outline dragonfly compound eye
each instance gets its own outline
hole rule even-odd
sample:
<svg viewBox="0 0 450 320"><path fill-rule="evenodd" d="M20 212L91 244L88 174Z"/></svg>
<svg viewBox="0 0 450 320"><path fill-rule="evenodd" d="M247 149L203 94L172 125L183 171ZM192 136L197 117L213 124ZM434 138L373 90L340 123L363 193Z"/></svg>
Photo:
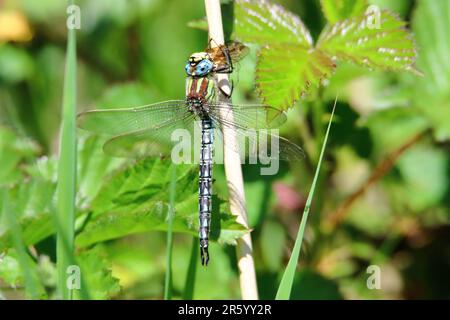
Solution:
<svg viewBox="0 0 450 320"><path fill-rule="evenodd" d="M206 59L199 62L196 68L196 75L201 76L207 75L207 74L211 72L213 67L213 63L209 60Z"/></svg>

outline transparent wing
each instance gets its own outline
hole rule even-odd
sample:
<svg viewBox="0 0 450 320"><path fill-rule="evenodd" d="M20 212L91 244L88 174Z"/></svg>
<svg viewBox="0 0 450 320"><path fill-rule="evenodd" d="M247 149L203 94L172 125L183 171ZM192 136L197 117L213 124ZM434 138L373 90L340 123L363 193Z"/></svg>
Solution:
<svg viewBox="0 0 450 320"><path fill-rule="evenodd" d="M187 116L188 112L185 100L171 100L147 105L139 107L119 109L115 109L95 110L87 111L78 115L77 119L77 123L80 128L93 132L111 135L120 135L137 131L161 127L165 125L169 125Z"/></svg>
<svg viewBox="0 0 450 320"><path fill-rule="evenodd" d="M237 41L233 41L225 45L221 45L207 48L205 52L209 53L212 59L219 67L223 67L227 65L228 61L227 54L234 65L246 56L249 52L249 48L243 44Z"/></svg>
<svg viewBox="0 0 450 320"><path fill-rule="evenodd" d="M214 102L209 104L209 113L211 117L220 122L223 121L232 124L241 129L267 129L278 128L287 121L286 113L268 105L254 104L243 105L219 103Z"/></svg>
<svg viewBox="0 0 450 320"><path fill-rule="evenodd" d="M240 42L235 41L227 44L228 51L233 63L235 63L244 58L249 52L249 48Z"/></svg>
<svg viewBox="0 0 450 320"><path fill-rule="evenodd" d="M233 111L232 114L228 105L212 105L210 111L210 115L216 128L221 130L216 130L216 134L222 141L225 129L233 130L236 134L237 144L233 145L226 145L225 148L230 148L240 154L242 160L247 159L251 163L261 163L265 164L275 159L287 161L297 161L302 160L305 156L304 151L298 146L292 142L278 135L278 131L274 130L286 121L286 117L285 113L269 106L259 105L232 105Z"/></svg>
<svg viewBox="0 0 450 320"><path fill-rule="evenodd" d="M196 124L193 114L189 113L185 117L180 118L175 121L166 122L161 126L128 133L114 137L106 142L103 148L106 153L113 156L132 158L141 158L155 156L170 156L173 151L175 156L186 157L193 157L193 153L196 148L192 146L197 142L192 139ZM177 145L180 150L176 149Z"/></svg>

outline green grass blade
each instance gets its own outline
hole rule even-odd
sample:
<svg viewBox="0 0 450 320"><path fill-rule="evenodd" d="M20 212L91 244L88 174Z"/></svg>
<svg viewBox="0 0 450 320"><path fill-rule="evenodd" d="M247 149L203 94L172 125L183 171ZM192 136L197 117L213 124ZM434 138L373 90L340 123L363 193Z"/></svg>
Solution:
<svg viewBox="0 0 450 320"><path fill-rule="evenodd" d="M171 291L172 283L172 260L173 238L173 231L172 233L173 225L173 219L175 203L176 179L176 167L174 163L171 168L172 174L170 186L169 199L170 209L168 212L168 226L167 235L166 266L165 282L164 297L165 300L171 300L172 296L172 289Z"/></svg>
<svg viewBox="0 0 450 320"><path fill-rule="evenodd" d="M60 154L58 166L57 212L57 216L56 220L59 226L57 240L57 258L58 280L58 288L63 299L71 299L71 292L67 289L66 282L66 271L73 257L74 228L75 210L76 178L76 124L75 120L76 116L76 33L75 29L69 29L68 34L63 99L62 122L60 142ZM73 5L73 0L68 3Z"/></svg>
<svg viewBox="0 0 450 320"><path fill-rule="evenodd" d="M10 206L6 190L0 190L0 199L2 199L2 205L0 208L0 214L5 216L7 222L12 232L12 238L14 247L17 253L18 261L23 275L26 293L32 299L41 299L45 294L39 281L38 275L34 272L29 262L29 259L22 236L22 231L15 215Z"/></svg>
<svg viewBox="0 0 450 320"><path fill-rule="evenodd" d="M293 284L296 268L298 262L300 251L308 217L309 210L311 205L315 190L316 184L318 179L323 158L329 134L334 113L337 101L337 96L333 108L328 125L321 151L313 181L307 200L301 221L297 236L293 250L287 266L285 270L280 284L276 296L276 300L289 300Z"/></svg>
<svg viewBox="0 0 450 320"><path fill-rule="evenodd" d="M192 300L193 298L195 284L196 272L198 263L199 251L199 242L198 238L194 237L193 237L191 253L189 264L189 266L186 278L184 290L182 298L185 300Z"/></svg>

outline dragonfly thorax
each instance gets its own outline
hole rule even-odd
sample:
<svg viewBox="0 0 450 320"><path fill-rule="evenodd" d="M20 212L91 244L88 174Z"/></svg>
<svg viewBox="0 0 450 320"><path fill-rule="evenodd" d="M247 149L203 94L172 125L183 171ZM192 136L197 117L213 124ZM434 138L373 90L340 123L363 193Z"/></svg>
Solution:
<svg viewBox="0 0 450 320"><path fill-rule="evenodd" d="M207 117L208 111L208 103L214 95L214 80L207 77L200 78L192 77L188 77L187 80L186 91L186 95L187 105L189 110L197 115L201 118Z"/></svg>

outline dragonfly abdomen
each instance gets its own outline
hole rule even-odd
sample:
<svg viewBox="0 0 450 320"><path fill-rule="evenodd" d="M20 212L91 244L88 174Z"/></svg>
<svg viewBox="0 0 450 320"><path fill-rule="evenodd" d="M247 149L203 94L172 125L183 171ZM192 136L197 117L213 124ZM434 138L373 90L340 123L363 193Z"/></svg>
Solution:
<svg viewBox="0 0 450 320"><path fill-rule="evenodd" d="M212 121L209 117L202 119L202 136L201 149L199 173L199 232L200 246L202 265L207 265L209 260L208 246L209 244L209 235L212 206L212 174L213 142L213 134Z"/></svg>

